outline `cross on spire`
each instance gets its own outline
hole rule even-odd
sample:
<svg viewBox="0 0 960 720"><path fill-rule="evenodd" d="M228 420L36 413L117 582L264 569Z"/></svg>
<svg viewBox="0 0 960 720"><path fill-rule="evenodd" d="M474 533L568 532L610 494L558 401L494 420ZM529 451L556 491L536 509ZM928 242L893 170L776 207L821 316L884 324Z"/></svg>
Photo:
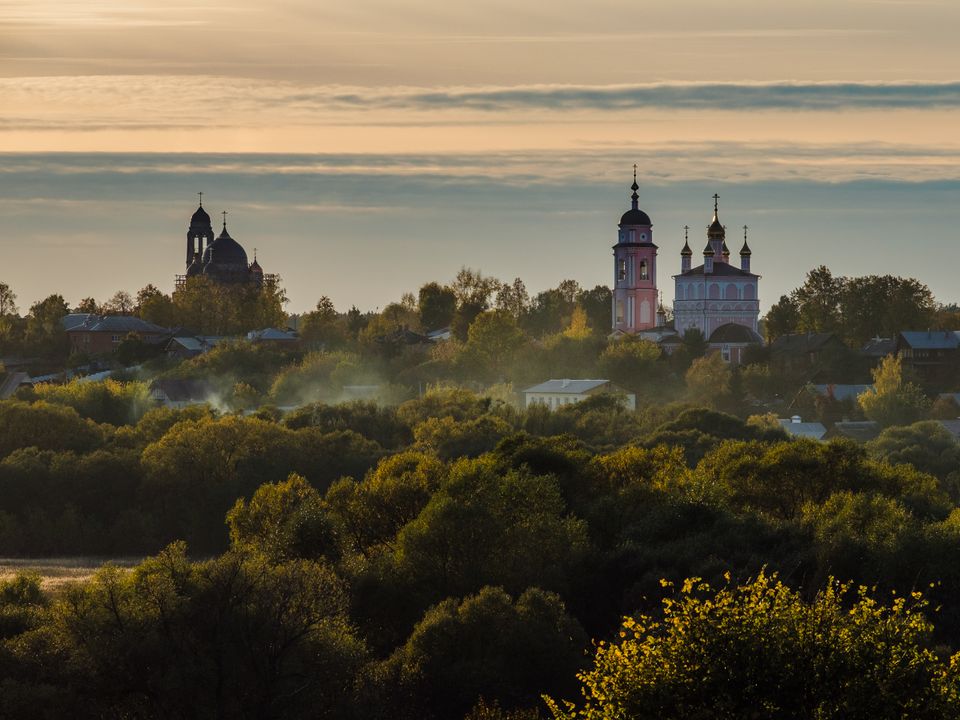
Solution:
<svg viewBox="0 0 960 720"><path fill-rule="evenodd" d="M226 222L227 214L228 214L226 210L224 210L223 212L222 210L223 222L223 226L225 230L226 228Z"/></svg>
<svg viewBox="0 0 960 720"><path fill-rule="evenodd" d="M638 167L636 163L634 163L633 168L633 177L634 181L636 181L637 175L637 171Z"/></svg>
<svg viewBox="0 0 960 720"><path fill-rule="evenodd" d="M202 197L203 193L201 192L198 193L199 197L199 204L201 208L202 206Z"/></svg>
<svg viewBox="0 0 960 720"><path fill-rule="evenodd" d="M719 196L716 192L713 196L713 198L715 201L715 215L718 211L718 204Z"/></svg>
<svg viewBox="0 0 960 720"><path fill-rule="evenodd" d="M744 234L744 239L746 243L747 237L748 226L746 225L743 226Z"/></svg>
<svg viewBox="0 0 960 720"><path fill-rule="evenodd" d="M689 227L688 225L684 225L683 228L685 232L685 242L689 241L688 240L688 235Z"/></svg>

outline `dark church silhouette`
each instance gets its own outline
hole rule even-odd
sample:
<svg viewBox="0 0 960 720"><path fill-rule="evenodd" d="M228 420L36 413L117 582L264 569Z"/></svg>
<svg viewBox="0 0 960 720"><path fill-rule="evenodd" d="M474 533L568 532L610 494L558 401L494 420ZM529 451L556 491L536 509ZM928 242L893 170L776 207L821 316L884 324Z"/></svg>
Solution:
<svg viewBox="0 0 960 720"><path fill-rule="evenodd" d="M182 286L190 277L205 276L220 283L229 284L248 283L262 285L267 277L257 261L255 252L253 262L248 264L247 254L243 247L228 234L226 218L227 212L223 212L223 227L220 235L215 238L210 217L202 205L202 192L199 206L192 216L187 233L186 264L185 274L177 276L177 287Z"/></svg>

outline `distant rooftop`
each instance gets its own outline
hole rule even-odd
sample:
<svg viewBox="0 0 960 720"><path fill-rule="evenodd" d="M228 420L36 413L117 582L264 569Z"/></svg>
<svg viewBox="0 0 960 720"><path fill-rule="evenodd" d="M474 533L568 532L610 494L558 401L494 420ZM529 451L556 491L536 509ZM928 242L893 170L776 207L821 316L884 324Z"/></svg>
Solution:
<svg viewBox="0 0 960 720"><path fill-rule="evenodd" d="M524 393L580 394L588 392L611 382L605 379L552 379L542 383L523 390Z"/></svg>

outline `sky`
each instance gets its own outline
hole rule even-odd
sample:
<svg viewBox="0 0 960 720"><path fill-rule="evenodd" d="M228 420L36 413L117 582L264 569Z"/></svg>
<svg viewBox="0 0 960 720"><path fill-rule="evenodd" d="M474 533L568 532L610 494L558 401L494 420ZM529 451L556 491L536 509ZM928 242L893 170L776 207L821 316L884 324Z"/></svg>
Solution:
<svg viewBox="0 0 960 720"><path fill-rule="evenodd" d="M524 0L448 3L437 0L248 0L242 4L223 0L0 0L0 278L17 292L21 308L56 291L72 302L154 284L169 291L183 264L186 228L200 191L212 216L227 209L231 233L268 271L281 274L293 312L308 310L325 294L340 308L376 309L431 280L449 281L463 265L506 280L521 277L533 293L572 277L586 287L612 283L611 249L636 162L642 207L651 215L660 252L659 284L669 302L686 224L695 253L703 245L716 191L734 253L747 224L764 310L820 263L843 275L888 273L918 277L943 302L959 301L954 266L960 216L960 48L960 2L928 0L806 0L802 3L611 0L557 3Z"/></svg>

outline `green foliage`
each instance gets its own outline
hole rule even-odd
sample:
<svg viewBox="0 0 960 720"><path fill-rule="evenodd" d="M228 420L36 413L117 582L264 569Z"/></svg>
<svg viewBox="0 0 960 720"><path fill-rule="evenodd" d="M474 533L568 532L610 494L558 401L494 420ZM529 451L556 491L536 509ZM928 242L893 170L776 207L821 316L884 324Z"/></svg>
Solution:
<svg viewBox="0 0 960 720"><path fill-rule="evenodd" d="M87 418L99 423L108 423L114 425L134 425L150 408L152 403L146 383L136 382L119 382L111 379L95 382L87 382L80 380L74 380L64 385L41 384L34 387L35 395L41 400L49 403L71 407L83 418Z"/></svg>
<svg viewBox="0 0 960 720"><path fill-rule="evenodd" d="M103 441L103 431L93 422L83 418L72 408L45 402L27 403L19 401L0 402L0 459L19 449L32 447L60 451L90 451L98 447Z"/></svg>
<svg viewBox="0 0 960 720"><path fill-rule="evenodd" d="M548 704L554 718L604 720L654 718L945 718L960 714L960 701L956 693L958 657L946 663L932 651L932 626L923 613L927 605L917 592L910 598L895 598L889 607L871 598L866 589L831 582L808 604L775 577L762 574L748 584L715 590L695 577L685 582L677 596L663 600L661 620L645 615L624 620L618 641L599 643L594 668L582 674L584 707L550 700Z"/></svg>
<svg viewBox="0 0 960 720"><path fill-rule="evenodd" d="M425 330L434 330L449 326L452 322L457 305L457 296L453 289L441 285L435 282L431 282L421 287L418 296L418 309L420 324Z"/></svg>
<svg viewBox="0 0 960 720"><path fill-rule="evenodd" d="M494 462L488 459L458 461L451 468L449 477L432 497L418 517L402 529L397 537L395 557L399 572L419 579L423 589L433 598L462 595L479 590L484 585L499 585L514 594L532 585L558 591L567 585L569 573L587 548L586 529L582 521L567 516L557 482L553 478L535 475L524 469L499 472Z"/></svg>
<svg viewBox="0 0 960 720"><path fill-rule="evenodd" d="M865 415L870 419L884 426L899 425L908 425L922 419L930 407L930 402L919 386L903 381L902 363L899 356L889 355L883 359L877 368L872 371L874 385L858 397L858 401Z"/></svg>
<svg viewBox="0 0 960 720"><path fill-rule="evenodd" d="M269 281L260 286L249 283L220 283L205 276L196 276L187 279L185 284L174 292L172 297L173 317L177 325L190 328L199 334L221 336L242 335L250 331L270 327L281 327L285 326L286 316L283 307L286 301L285 292L278 282Z"/></svg>
<svg viewBox="0 0 960 720"><path fill-rule="evenodd" d="M511 425L501 418L491 415L485 415L472 420L457 422L451 417L431 418L414 427L414 437L418 447L432 450L443 460L451 460L462 457L476 457L491 450L505 437L513 431Z"/></svg>
<svg viewBox="0 0 960 720"><path fill-rule="evenodd" d="M643 340L623 339L608 344L601 354L599 360L599 368L604 377L624 388L635 391L656 383L663 375L657 365L661 355L661 350L655 343Z"/></svg>
<svg viewBox="0 0 960 720"><path fill-rule="evenodd" d="M698 404L715 408L721 407L729 400L731 393L732 372L729 364L725 362L719 353L714 352L693 361L685 375L685 379L690 399Z"/></svg>
<svg viewBox="0 0 960 720"><path fill-rule="evenodd" d="M323 514L321 496L304 478L292 473L287 480L280 483L261 485L248 502L241 497L227 514L231 545L236 550L262 553L275 562L299 558L316 559L323 556L332 543L330 530Z"/></svg>
<svg viewBox="0 0 960 720"><path fill-rule="evenodd" d="M960 469L960 445L949 431L937 422L925 421L904 427L891 427L884 430L880 436L866 445L867 452L874 458L892 465L909 464L918 470L935 476L941 480L956 502L960 499L958 484Z"/></svg>
<svg viewBox="0 0 960 720"><path fill-rule="evenodd" d="M528 707L538 705L539 693L530 690L538 687L548 692L565 692L582 664L587 638L579 624L567 614L559 596L534 588L528 589L514 601L501 588L486 587L462 600L448 599L429 609L403 646L396 651L388 663L397 667L401 685L427 701L426 715L439 718L461 717L482 697L496 697L505 708Z"/></svg>

